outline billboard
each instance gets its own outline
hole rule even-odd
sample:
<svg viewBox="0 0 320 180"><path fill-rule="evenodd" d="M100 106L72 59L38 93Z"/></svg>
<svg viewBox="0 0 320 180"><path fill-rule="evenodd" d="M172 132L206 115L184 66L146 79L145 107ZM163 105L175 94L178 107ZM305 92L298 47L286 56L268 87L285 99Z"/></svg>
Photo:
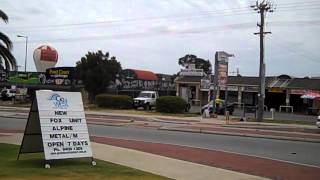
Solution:
<svg viewBox="0 0 320 180"><path fill-rule="evenodd" d="M16 72L10 71L8 77L3 81L13 84L31 84L35 85L40 84L44 84L45 82L45 75L44 73L32 72Z"/></svg>
<svg viewBox="0 0 320 180"><path fill-rule="evenodd" d="M55 68L51 68L47 69L45 74L46 80L46 84L53 85L71 85L73 80L74 80L75 74L75 67L59 67Z"/></svg>
<svg viewBox="0 0 320 180"><path fill-rule="evenodd" d="M72 82L76 82L76 84L81 84L80 80L76 81L75 76L75 67L58 67L56 68L50 68L45 71L47 72L22 72L10 71L7 76L5 71L0 70L0 82L5 82L16 85L18 84L35 85L57 85L68 86L72 85Z"/></svg>

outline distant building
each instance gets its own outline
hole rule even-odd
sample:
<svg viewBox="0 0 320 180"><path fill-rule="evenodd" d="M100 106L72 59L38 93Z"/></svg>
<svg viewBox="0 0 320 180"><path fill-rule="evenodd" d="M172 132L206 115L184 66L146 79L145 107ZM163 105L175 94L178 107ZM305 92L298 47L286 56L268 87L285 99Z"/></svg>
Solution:
<svg viewBox="0 0 320 180"><path fill-rule="evenodd" d="M301 112L309 114L315 114L319 113L320 105L320 98L302 98L302 96L311 93L320 95L320 79L300 78L293 78L287 75L282 75L278 76L266 77L266 90L265 104L268 109L274 108L278 111L281 105L285 108L281 110L289 109L287 107L292 107L294 112ZM228 81L227 85L228 93L228 102L234 103L240 106L246 105L247 106L255 106L258 101L258 94L260 81L259 77L245 76L228 76ZM208 103L210 92L210 86L207 79L211 79L211 85L214 78L213 74L210 78L203 76L192 76L180 75L175 79L176 87L176 95L193 102L198 102L203 105ZM226 90L225 88L221 88L219 95L218 93L219 98L224 99Z"/></svg>
<svg viewBox="0 0 320 180"><path fill-rule="evenodd" d="M175 85L173 81L173 77L172 75L160 74L156 74L150 71L133 69L123 69L117 78L116 83L116 87L113 88L117 88L116 91L121 94L127 94L133 96L137 96L138 93L143 90L151 90L158 91L160 95L170 95L175 94Z"/></svg>

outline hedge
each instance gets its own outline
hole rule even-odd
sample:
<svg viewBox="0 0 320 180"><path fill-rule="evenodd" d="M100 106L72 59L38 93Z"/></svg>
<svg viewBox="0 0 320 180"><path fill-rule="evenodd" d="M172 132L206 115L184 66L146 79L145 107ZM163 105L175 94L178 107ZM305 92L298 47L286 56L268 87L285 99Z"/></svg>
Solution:
<svg viewBox="0 0 320 180"><path fill-rule="evenodd" d="M96 104L100 107L104 107L120 109L127 109L132 108L133 100L133 98L129 96L125 95L116 95L102 94L98 94L95 99Z"/></svg>
<svg viewBox="0 0 320 180"><path fill-rule="evenodd" d="M158 98L156 102L156 109L158 112L173 113L183 113L185 110L186 104L185 99L184 101L181 97L173 96L163 96L159 98Z"/></svg>

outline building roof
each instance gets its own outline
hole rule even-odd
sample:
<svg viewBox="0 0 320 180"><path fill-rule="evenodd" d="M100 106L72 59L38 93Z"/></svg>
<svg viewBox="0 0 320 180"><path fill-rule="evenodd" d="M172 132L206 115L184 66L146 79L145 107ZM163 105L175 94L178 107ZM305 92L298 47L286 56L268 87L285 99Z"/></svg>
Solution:
<svg viewBox="0 0 320 180"><path fill-rule="evenodd" d="M144 80L158 80L158 77L153 72L149 71L142 70L130 69L131 70L136 74L137 78L137 79Z"/></svg>
<svg viewBox="0 0 320 180"><path fill-rule="evenodd" d="M303 89L316 90L320 90L320 79L298 78L292 78L288 76L283 76L279 77L273 76L268 76L270 77L266 77L266 87L271 87L269 88L275 87L293 89ZM260 78L258 77L246 76L229 76L228 79L228 85L245 86L259 86L260 84ZM178 76L175 81L175 82L180 83L200 83L202 77L196 76ZM214 79L214 75L210 78Z"/></svg>
<svg viewBox="0 0 320 180"><path fill-rule="evenodd" d="M259 86L260 82L260 78L259 77L245 76L229 76L228 79L228 84L231 85L240 85ZM275 78L276 77L266 77L266 86L268 86Z"/></svg>
<svg viewBox="0 0 320 180"><path fill-rule="evenodd" d="M316 90L320 90L320 79L316 79L300 78L295 78L291 80L287 86L287 88L288 88L295 89L293 88L302 89L307 89Z"/></svg>
<svg viewBox="0 0 320 180"><path fill-rule="evenodd" d="M260 82L259 77L239 76L229 76L228 79L228 84L237 85L259 85Z"/></svg>

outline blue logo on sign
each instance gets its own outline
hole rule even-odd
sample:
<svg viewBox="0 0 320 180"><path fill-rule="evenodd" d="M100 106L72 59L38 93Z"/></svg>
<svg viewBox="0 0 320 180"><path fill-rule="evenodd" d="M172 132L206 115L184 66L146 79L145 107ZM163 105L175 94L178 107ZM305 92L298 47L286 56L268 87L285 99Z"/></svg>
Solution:
<svg viewBox="0 0 320 180"><path fill-rule="evenodd" d="M52 101L55 107L56 108L63 109L67 109L68 107L67 99L66 99L62 97L58 94L52 94L50 98L48 99Z"/></svg>

